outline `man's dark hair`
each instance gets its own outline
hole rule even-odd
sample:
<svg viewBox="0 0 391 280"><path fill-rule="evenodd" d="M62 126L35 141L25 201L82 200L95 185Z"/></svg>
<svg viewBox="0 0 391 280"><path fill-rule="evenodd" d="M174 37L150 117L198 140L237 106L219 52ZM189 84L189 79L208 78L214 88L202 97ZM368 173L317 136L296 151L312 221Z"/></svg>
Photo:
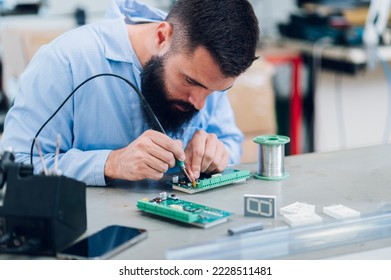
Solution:
<svg viewBox="0 0 391 280"><path fill-rule="evenodd" d="M199 46L205 47L211 54L220 68L223 75L227 77L237 77L249 67L256 58L255 53L258 44L259 36L259 31L258 22L251 5L247 0L178 0L173 6L166 19L173 27L173 51L185 51L191 53Z"/></svg>

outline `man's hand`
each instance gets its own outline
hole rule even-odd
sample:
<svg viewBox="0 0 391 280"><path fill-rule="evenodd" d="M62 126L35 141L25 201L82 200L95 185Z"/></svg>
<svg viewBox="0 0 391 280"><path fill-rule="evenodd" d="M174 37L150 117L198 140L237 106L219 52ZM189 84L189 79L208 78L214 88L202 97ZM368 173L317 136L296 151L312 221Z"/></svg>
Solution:
<svg viewBox="0 0 391 280"><path fill-rule="evenodd" d="M174 167L176 162L175 159L184 160L185 156L182 145L182 142L178 140L174 140L167 136L159 132L152 130L148 130L126 147L121 149L112 151L109 155L105 167L105 176L112 179L121 179L134 181L136 180L149 179L158 180L162 178L164 173L170 168Z"/></svg>
<svg viewBox="0 0 391 280"><path fill-rule="evenodd" d="M200 130L194 134L192 138L188 144L185 150L186 157L185 164L189 169L189 171L195 178L199 178L201 172L204 173L220 172L224 170L228 164L229 160L229 155L224 143L219 140L215 134L209 134L204 131Z"/></svg>

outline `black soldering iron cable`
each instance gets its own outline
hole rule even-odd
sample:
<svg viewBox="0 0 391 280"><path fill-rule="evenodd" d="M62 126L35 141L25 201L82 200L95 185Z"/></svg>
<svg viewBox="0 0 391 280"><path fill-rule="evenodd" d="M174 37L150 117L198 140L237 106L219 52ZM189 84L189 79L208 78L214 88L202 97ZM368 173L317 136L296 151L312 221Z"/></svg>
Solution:
<svg viewBox="0 0 391 280"><path fill-rule="evenodd" d="M30 156L30 164L33 165L33 151L35 142L37 138L46 125L48 124L59 111L73 95L76 91L89 81L99 77L105 76L109 76L117 78L122 80L132 87L137 94L140 98L149 116L158 130L164 134L166 133L160 122L147 101L144 96L133 83L121 76L115 74L109 73L102 73L90 77L78 85L67 97L56 110L39 129L34 138L31 145Z"/></svg>

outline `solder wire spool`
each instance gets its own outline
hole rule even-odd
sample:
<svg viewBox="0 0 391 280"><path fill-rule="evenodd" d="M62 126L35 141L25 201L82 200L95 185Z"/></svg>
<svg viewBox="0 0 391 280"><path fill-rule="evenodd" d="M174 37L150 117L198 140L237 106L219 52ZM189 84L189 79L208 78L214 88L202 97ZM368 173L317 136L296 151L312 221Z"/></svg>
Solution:
<svg viewBox="0 0 391 280"><path fill-rule="evenodd" d="M258 173L253 176L258 179L269 180L281 180L286 178L290 175L285 171L284 163L285 151L285 144L290 143L290 138L286 136L276 135L261 135L263 136L258 136L253 139L253 142L259 144L258 164Z"/></svg>

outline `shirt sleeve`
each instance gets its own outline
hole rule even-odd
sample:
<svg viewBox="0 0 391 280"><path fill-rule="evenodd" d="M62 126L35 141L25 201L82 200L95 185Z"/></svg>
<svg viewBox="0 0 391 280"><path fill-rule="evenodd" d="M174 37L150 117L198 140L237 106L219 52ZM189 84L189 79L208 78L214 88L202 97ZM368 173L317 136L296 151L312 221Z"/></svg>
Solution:
<svg viewBox="0 0 391 280"><path fill-rule="evenodd" d="M73 89L72 71L66 59L57 54L51 47L45 46L38 51L21 77L19 82L20 88L15 99L15 102L6 116L4 133L1 142L1 148L12 147L17 161L30 164L30 152L34 137L43 125L69 96ZM83 181L89 185L105 185L104 166L110 150L81 151L73 148L73 141L74 137L73 124L74 105L72 96L42 130L37 138L43 153L48 170L52 169L54 165L57 134L61 135L61 142L58 167L62 171L63 175ZM41 172L43 168L35 146L32 155L35 173Z"/></svg>

